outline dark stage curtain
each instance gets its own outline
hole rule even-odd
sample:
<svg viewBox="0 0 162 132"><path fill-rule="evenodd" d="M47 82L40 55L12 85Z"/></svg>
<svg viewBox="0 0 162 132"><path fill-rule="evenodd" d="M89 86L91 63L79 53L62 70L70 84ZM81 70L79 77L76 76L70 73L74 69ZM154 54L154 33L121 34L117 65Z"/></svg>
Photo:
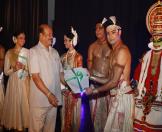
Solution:
<svg viewBox="0 0 162 132"><path fill-rule="evenodd" d="M139 59L146 50L148 50L147 43L149 42L150 36L146 28L145 20L146 14L149 8L152 4L156 2L156 0L149 1L147 0L86 0L55 0L55 22L53 23L54 31L56 38L57 38L57 42L55 46L58 50L61 55L65 50L63 42L63 33L65 28L69 25L73 25L77 31L79 35L79 43L76 47L83 56L84 58L84 64L86 67L86 63L88 47L95 39L95 24L97 20L103 18L104 16L108 16L113 15L117 16L121 24L122 28L122 37L125 43L127 44L131 51L132 57L132 74ZM37 41L38 25L42 23L47 23L47 10L48 6L47 1L43 0L0 0L0 25L4 27L4 31L0 33L0 42L4 45L6 49L10 48L12 45L11 37L14 31L21 28L25 30L26 34L27 40L25 47L29 48L33 46Z"/></svg>
<svg viewBox="0 0 162 132"><path fill-rule="evenodd" d="M80 40L78 46L77 44L77 48L82 55L83 53L84 60L84 64L86 67L86 63L88 47L95 39L95 24L97 20L104 17L105 16L116 15L119 20L121 24L122 28L122 38L124 41L128 46L131 52L132 56L132 72L130 73L133 73L134 69L138 62L138 60L147 49L148 51L147 45L151 36L150 35L147 30L145 22L146 14L149 8L153 3L158 2L155 0L101 0L56 0L56 11L55 15L56 15L54 26L54 28L56 32L57 41L56 48L58 48L61 54L65 51L63 43L63 32L66 26L69 25L73 25L76 29L79 35Z"/></svg>
<svg viewBox="0 0 162 132"><path fill-rule="evenodd" d="M38 26L42 23L47 23L48 9L48 1L46 0L0 0L0 26L4 27L3 28L3 30L0 35L0 40L6 49L10 48L13 46L12 41L12 36L15 31L20 30L24 30L26 34L26 43L25 47L29 48L36 44L37 42L38 30Z"/></svg>
<svg viewBox="0 0 162 132"><path fill-rule="evenodd" d="M12 48L14 45L12 41L12 36L14 32L18 30L22 30L25 32L26 36L26 42L24 47L29 48L36 44L38 39L38 28L39 24L43 23L47 23L48 20L47 19L48 4L46 0L0 0L0 26L4 27L2 32L0 32L0 44L3 45L6 51L10 48ZM4 82L6 87L7 83L7 78L5 75L5 80Z"/></svg>

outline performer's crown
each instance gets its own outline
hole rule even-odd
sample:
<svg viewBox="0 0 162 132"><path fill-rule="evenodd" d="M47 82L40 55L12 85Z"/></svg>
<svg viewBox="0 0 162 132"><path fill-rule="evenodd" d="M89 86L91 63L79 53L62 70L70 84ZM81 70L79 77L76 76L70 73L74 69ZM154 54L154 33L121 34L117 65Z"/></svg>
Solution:
<svg viewBox="0 0 162 132"><path fill-rule="evenodd" d="M162 12L161 8L157 8L157 11L155 17L154 15L154 20L152 30L153 35L160 34L162 34Z"/></svg>

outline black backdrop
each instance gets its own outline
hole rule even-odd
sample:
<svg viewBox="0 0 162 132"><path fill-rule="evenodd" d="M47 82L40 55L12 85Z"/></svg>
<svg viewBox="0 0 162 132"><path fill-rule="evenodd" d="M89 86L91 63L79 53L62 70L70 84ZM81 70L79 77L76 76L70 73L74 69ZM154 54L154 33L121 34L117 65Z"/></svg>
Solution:
<svg viewBox="0 0 162 132"><path fill-rule="evenodd" d="M79 42L76 48L83 55L84 59L84 66L86 66L87 55L88 47L95 39L95 24L97 20L102 18L105 16L115 15L119 20L121 24L122 28L122 38L126 44L127 44L131 51L132 57L132 74L135 67L138 61L138 60L145 51L148 50L147 43L149 42L150 36L146 28L145 20L146 14L150 6L158 0L55 0L55 20L53 23L53 27L57 41L55 48L59 50L60 56L65 50L63 40L63 33L65 28L72 24L77 31L79 35ZM4 46L7 49L11 47L11 36L14 31L22 27L26 31L27 41L25 47L29 48L33 46L37 41L37 33L38 25L42 23L46 23L48 22L47 18L48 14L48 7L47 0L0 0L0 23L4 28L3 32L0 33L0 41Z"/></svg>
<svg viewBox="0 0 162 132"><path fill-rule="evenodd" d="M155 0L56 0L56 17L54 25L54 29L55 29L58 42L56 46L59 49L60 53L64 53L63 42L63 32L65 27L69 25L73 25L76 29L79 35L80 40L78 45L77 46L78 51L83 54L84 58L84 63L86 67L87 52L88 48L88 46L96 39L95 36L95 24L97 20L103 18L104 16L107 17L113 15L115 15L119 20L121 24L122 28L122 37L123 41L127 44L131 52L132 56L132 70L131 74L133 74L134 69L138 62L138 60L142 55L148 49L147 45L151 36L150 35L147 30L145 20L146 15L148 10L153 3L158 2Z"/></svg>
<svg viewBox="0 0 162 132"><path fill-rule="evenodd" d="M55 48L59 50L60 56L65 50L63 40L63 33L65 28L72 24L77 31L80 39L79 43L76 48L83 55L84 61L84 66L86 66L87 53L89 45L95 40L95 25L97 20L102 18L105 16L115 15L119 20L121 24L122 28L122 37L124 41L130 49L132 56L132 70L131 74L133 74L134 69L138 62L138 60L145 51L148 50L147 43L149 42L150 36L146 28L145 20L146 14L150 6L158 0L55 0L55 20L53 23L53 27L54 31L57 41ZM39 24L48 22L48 5L47 0L0 0L0 26L4 26L4 31L0 33L0 43L7 49L13 46L11 39L12 33L18 29L25 29L27 39L25 47L29 48L33 46L37 42L38 28ZM61 129L58 124L56 130L57 132ZM59 120L56 122L59 124Z"/></svg>
<svg viewBox="0 0 162 132"><path fill-rule="evenodd" d="M48 5L47 0L0 0L0 26L3 26L3 30L0 34L0 41L3 46L7 49L13 47L12 38L13 33L18 30L24 30L26 34L26 43L25 47L29 48L33 46L36 42L38 37L37 38L38 32L38 28L39 24L43 23L47 23L48 7L47 8Z"/></svg>

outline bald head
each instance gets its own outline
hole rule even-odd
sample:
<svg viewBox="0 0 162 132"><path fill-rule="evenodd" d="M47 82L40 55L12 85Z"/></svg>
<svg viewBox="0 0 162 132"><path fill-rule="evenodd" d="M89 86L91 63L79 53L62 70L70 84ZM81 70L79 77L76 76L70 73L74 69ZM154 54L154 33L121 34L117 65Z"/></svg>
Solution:
<svg viewBox="0 0 162 132"><path fill-rule="evenodd" d="M49 28L52 29L48 24L41 24L39 27L39 34L42 33L44 33L44 30Z"/></svg>
<svg viewBox="0 0 162 132"><path fill-rule="evenodd" d="M52 44L53 34L52 28L48 25L46 24L41 24L39 27L39 41L46 47L48 47Z"/></svg>

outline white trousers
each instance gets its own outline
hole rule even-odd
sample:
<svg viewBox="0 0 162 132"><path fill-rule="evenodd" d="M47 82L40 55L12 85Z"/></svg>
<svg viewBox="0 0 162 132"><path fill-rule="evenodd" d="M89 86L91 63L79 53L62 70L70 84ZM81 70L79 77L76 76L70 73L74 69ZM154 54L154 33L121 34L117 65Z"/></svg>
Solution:
<svg viewBox="0 0 162 132"><path fill-rule="evenodd" d="M55 130L56 119L57 113L57 108L55 107L49 106L51 107L30 107L30 115L29 113L30 119L29 128L29 132L54 132Z"/></svg>

